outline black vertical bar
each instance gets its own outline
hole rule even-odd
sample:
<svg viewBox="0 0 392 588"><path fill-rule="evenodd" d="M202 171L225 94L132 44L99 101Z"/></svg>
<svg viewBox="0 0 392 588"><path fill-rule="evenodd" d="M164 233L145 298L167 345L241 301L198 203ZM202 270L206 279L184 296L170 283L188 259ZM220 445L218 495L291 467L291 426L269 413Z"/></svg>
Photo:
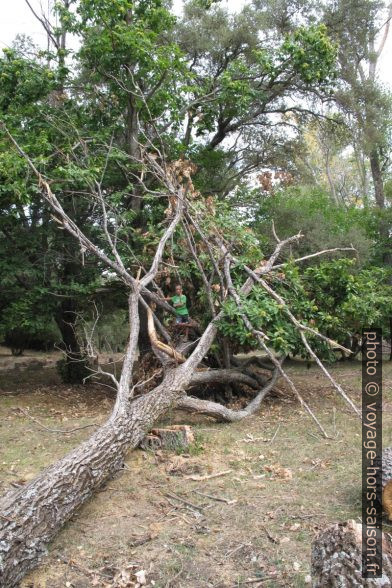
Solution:
<svg viewBox="0 0 392 588"><path fill-rule="evenodd" d="M368 579L382 577L382 331L378 328L363 329L362 336L363 345L362 358L362 524L362 577Z"/></svg>

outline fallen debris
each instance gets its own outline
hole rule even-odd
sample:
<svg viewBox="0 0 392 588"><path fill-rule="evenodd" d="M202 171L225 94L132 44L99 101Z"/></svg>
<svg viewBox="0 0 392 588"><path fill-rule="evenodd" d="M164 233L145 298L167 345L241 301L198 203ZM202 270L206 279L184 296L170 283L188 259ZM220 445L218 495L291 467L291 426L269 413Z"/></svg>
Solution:
<svg viewBox="0 0 392 588"><path fill-rule="evenodd" d="M194 481L203 481L227 475L233 471L231 470L227 470L213 474L198 476L186 476L185 479L188 479Z"/></svg>
<svg viewBox="0 0 392 588"><path fill-rule="evenodd" d="M194 490L194 492L203 497L220 502L230 505L236 504L239 501L236 499L228 499L224 497L215 496L208 494L203 493L198 491L199 490Z"/></svg>

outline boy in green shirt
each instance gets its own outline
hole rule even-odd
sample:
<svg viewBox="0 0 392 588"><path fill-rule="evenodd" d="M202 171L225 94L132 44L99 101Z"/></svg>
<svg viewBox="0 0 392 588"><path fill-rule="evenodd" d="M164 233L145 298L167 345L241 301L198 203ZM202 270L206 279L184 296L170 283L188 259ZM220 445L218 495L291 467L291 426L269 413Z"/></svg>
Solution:
<svg viewBox="0 0 392 588"><path fill-rule="evenodd" d="M181 285L177 284L175 288L175 295L171 297L166 297L165 300L167 301L171 301L176 312L176 324L189 324L189 313L187 307L187 297L183 293Z"/></svg>

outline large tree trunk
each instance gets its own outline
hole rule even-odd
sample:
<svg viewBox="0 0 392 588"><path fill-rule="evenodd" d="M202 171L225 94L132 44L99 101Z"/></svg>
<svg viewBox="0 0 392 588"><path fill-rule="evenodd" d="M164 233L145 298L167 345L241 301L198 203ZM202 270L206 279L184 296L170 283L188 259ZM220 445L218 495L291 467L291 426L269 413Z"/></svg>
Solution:
<svg viewBox="0 0 392 588"><path fill-rule="evenodd" d="M33 481L25 487L10 492L0 500L0 585L9 588L16 586L23 576L38 563L46 551L46 545L56 534L63 525L109 476L121 469L126 451L139 445L141 441L157 419L180 398L189 377L187 371L171 370L162 382L152 393L138 398L128 405L121 406L113 414L110 419L87 440L55 464L44 471Z"/></svg>
<svg viewBox="0 0 392 588"><path fill-rule="evenodd" d="M378 208L383 209L385 208L385 202L384 187L382 173L379 156L376 148L370 154L369 158L370 162L372 177L374 186L376 205L377 203Z"/></svg>
<svg viewBox="0 0 392 588"><path fill-rule="evenodd" d="M61 377L65 383L80 384L89 373L86 368L85 358L83 357L76 333L76 313L77 307L75 301L71 298L67 298L62 301L56 314L55 319L61 334L62 339L63 349L66 355L64 365L61 371Z"/></svg>
<svg viewBox="0 0 392 588"><path fill-rule="evenodd" d="M330 526L315 539L312 546L312 588L357 588L362 587L371 588L392 586L392 576L391 541L383 535L383 579L362 579L362 526L353 520Z"/></svg>
<svg viewBox="0 0 392 588"><path fill-rule="evenodd" d="M188 386L196 382L215 381L217 377L225 379L231 377L244 383L255 385L255 381L236 370L218 370L216 374L208 371L195 374L195 370L215 338L217 328L213 323L207 327L197 347L186 361L177 367L169 367L162 382L148 394L129 400L129 385L138 333L137 303L134 299L131 320L135 326L125 360L116 404L110 419L88 439L58 462L44 471L28 485L15 491L11 491L0 500L0 585L9 588L17 585L20 580L31 568L35 567L45 553L47 544L81 505L87 500L108 477L121 469L126 451L139 445L156 420L171 407L176 406L190 410L197 410L219 419L229 421L239 420L254 413L259 407L266 394L272 389L278 375L277 368L268 382L245 409L237 412L226 408L221 405L190 398L186 402L185 391Z"/></svg>

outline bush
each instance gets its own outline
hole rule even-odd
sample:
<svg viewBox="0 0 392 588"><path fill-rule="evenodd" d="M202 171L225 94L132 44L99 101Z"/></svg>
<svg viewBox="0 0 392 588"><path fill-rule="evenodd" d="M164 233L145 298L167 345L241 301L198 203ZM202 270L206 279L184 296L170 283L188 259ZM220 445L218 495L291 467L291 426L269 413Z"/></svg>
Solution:
<svg viewBox="0 0 392 588"><path fill-rule="evenodd" d="M3 339L4 345L10 348L13 355L22 355L25 349L32 349L38 351L51 351L60 339L59 333L54 325L48 325L46 329L31 330L25 327L16 327L6 331Z"/></svg>

